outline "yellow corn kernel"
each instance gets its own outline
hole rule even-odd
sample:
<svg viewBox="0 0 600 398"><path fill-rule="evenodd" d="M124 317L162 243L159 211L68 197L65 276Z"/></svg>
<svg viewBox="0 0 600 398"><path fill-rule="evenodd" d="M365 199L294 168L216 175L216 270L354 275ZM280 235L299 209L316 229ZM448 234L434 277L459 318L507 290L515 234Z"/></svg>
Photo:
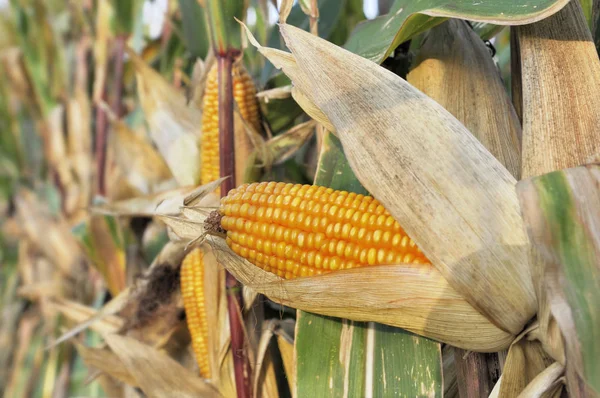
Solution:
<svg viewBox="0 0 600 398"><path fill-rule="evenodd" d="M220 178L219 144L219 130L218 126L219 122L218 109L218 75L217 64L214 64L208 73L203 101L202 135L201 146L201 157L202 161L201 174L201 182L205 184ZM235 63L232 70L233 82L233 96L243 119L258 131L260 130L260 118L255 86L250 76L241 63Z"/></svg>
<svg viewBox="0 0 600 398"><path fill-rule="evenodd" d="M371 197L318 186L269 182L242 185L220 200L221 227L227 231L227 242L233 251L265 270L286 278L319 274L358 267L398 263L429 263L429 261L398 223L377 200Z"/></svg>
<svg viewBox="0 0 600 398"><path fill-rule="evenodd" d="M211 376L210 362L208 351L208 327L206 315L206 307L204 292L204 254L201 249L197 248L186 255L182 263L181 270L181 289L184 306L186 314L186 320L191 337L192 345L199 367L201 376L210 380Z"/></svg>

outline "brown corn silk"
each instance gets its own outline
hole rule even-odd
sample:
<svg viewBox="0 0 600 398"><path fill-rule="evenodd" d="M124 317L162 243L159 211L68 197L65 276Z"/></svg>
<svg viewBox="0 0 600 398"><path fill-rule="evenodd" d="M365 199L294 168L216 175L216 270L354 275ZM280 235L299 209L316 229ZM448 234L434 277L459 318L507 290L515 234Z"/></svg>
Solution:
<svg viewBox="0 0 600 398"><path fill-rule="evenodd" d="M201 180L203 184L217 180L220 176L219 145L218 86L218 70L216 62L207 74L205 93L203 99L203 107L201 157L202 161ZM232 71L233 79L233 95L242 119L258 132L260 128L260 121L258 103L256 97L256 88L250 76L241 63L235 63ZM236 134L236 141L248 139L246 136L242 137Z"/></svg>
<svg viewBox="0 0 600 398"><path fill-rule="evenodd" d="M221 201L221 227L228 232L226 241L234 252L264 270L288 279L300 276L318 275L338 270L377 265L403 263L429 263L428 260L399 224L375 198L319 186L285 183L264 182L243 185L231 191Z"/></svg>
<svg viewBox="0 0 600 398"><path fill-rule="evenodd" d="M186 314L186 319L192 342L192 346L200 371L201 376L208 379L211 379L210 359L208 353L208 327L204 289L204 254L201 249L195 248L183 259L181 270L181 289L184 306Z"/></svg>

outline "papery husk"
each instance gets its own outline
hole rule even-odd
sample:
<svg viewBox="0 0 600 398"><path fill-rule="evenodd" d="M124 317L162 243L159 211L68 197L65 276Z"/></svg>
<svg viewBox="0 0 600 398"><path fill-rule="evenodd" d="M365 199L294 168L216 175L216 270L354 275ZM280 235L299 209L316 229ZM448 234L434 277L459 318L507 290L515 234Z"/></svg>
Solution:
<svg viewBox="0 0 600 398"><path fill-rule="evenodd" d="M452 19L430 30L418 53L414 68L408 74L407 81L415 87L440 104L460 121L511 173L515 178L519 178L521 169L520 146L518 139L521 133L521 126L488 48L477 34L464 21Z"/></svg>
<svg viewBox="0 0 600 398"><path fill-rule="evenodd" d="M600 152L600 93L597 89L600 85L600 61L579 2L572 1L559 12L546 20L517 28L522 68L523 102L523 177L530 177L580 165L591 155Z"/></svg>
<svg viewBox="0 0 600 398"><path fill-rule="evenodd" d="M508 347L514 337L491 324L457 293L449 285L435 269L427 265L407 264L357 268L315 277L307 277L284 280L253 265L233 253L222 239L210 237L220 264L224 265L240 282L265 295L275 302L310 312L360 321L373 321L403 328L412 332L473 351L495 351Z"/></svg>
<svg viewBox="0 0 600 398"><path fill-rule="evenodd" d="M184 94L179 92L157 72L150 67L137 55L129 49L128 54L133 62L137 75L138 95L150 128L150 135L169 167L173 175L180 185L193 185L199 183L201 159L200 155L199 140L201 136L201 123L202 113L196 108L188 105Z"/></svg>
<svg viewBox="0 0 600 398"><path fill-rule="evenodd" d="M419 246L453 288L491 322L510 334L518 333L535 312L536 302L527 259L527 240L519 210L515 189L516 180L462 124L435 102L416 90L396 75L373 63L289 25L281 25L280 29L292 54L260 47L260 51L291 78L295 86L312 99L334 124L352 168L360 181L390 212Z"/></svg>

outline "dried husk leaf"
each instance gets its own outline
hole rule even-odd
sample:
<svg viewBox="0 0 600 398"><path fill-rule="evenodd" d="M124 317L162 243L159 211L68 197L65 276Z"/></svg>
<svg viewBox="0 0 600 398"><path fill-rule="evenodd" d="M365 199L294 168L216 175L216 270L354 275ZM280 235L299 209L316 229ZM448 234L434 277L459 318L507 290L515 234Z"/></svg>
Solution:
<svg viewBox="0 0 600 398"><path fill-rule="evenodd" d="M111 333L116 331L111 327L122 328L122 319L113 315L125 307L129 298L132 288L128 287L107 303L103 307L96 311L88 307L80 308L71 301L67 302L58 298L49 304L54 304L59 312L60 310L65 316L78 324L66 332L49 345L49 347L59 344L73 337L88 328L98 331L100 333ZM74 304L72 309L68 304ZM102 323L97 326L96 323Z"/></svg>
<svg viewBox="0 0 600 398"><path fill-rule="evenodd" d="M262 91L256 94L257 98L262 99L267 104L270 100L279 99L285 99L290 97L292 92L292 88L291 84L286 86L278 87L271 89Z"/></svg>
<svg viewBox="0 0 600 398"><path fill-rule="evenodd" d="M415 333L470 350L492 352L508 347L514 336L501 330L489 322L457 293L434 268L425 265L409 264L366 267L342 271L316 277L307 277L284 280L253 265L233 253L223 239L208 237L217 253L218 261L242 283L265 295L275 302L310 312L360 321L373 321L403 328Z"/></svg>
<svg viewBox="0 0 600 398"><path fill-rule="evenodd" d="M519 137L521 133L520 123L505 89L497 69L487 47L478 35L464 21L452 19L430 30L416 58L416 65L406 78L408 82L441 105L459 120L511 173L518 180L521 170Z"/></svg>
<svg viewBox="0 0 600 398"><path fill-rule="evenodd" d="M219 397L220 395L214 388L195 375L168 356L132 338L112 334L104 335L106 341L114 353L118 356L144 393L151 397L171 397L175 396L182 397Z"/></svg>
<svg viewBox="0 0 600 398"><path fill-rule="evenodd" d="M545 354L542 346L539 341L532 341L522 338L513 343L510 348L502 376L502 380L499 391L499 397L517 397L535 377L541 373L548 366L552 363Z"/></svg>
<svg viewBox="0 0 600 398"><path fill-rule="evenodd" d="M89 41L83 38L77 49L77 58L79 63L76 68L75 86L72 94L67 103L68 156L77 180L78 190L78 201L79 217L83 216L85 212L83 210L90 203L92 192L92 178L93 174L92 165L92 139L91 102L87 92L88 87L87 74L88 70L84 61L86 58L89 45Z"/></svg>
<svg viewBox="0 0 600 398"><path fill-rule="evenodd" d="M84 259L75 239L70 232L69 227L63 219L53 219L46 204L39 200L32 191L22 189L15 198L15 204L17 211L17 217L25 233L29 239L44 255L48 259L66 276L82 277Z"/></svg>
<svg viewBox="0 0 600 398"><path fill-rule="evenodd" d="M166 214L173 213L177 213L183 204L183 200L196 188L191 186L187 186L174 189L118 201L102 203L94 206L90 209L94 213L119 216L151 217L155 214L158 206L162 204L161 212Z"/></svg>
<svg viewBox="0 0 600 398"><path fill-rule="evenodd" d="M58 297L48 301L49 306L64 315L67 319L80 324L84 324L91 329L101 334L110 333L115 333L123 326L124 322L120 317L103 313L97 316L99 314L97 310L74 301L63 299ZM66 339L57 339L49 348L65 340ZM86 329L80 328L76 328L78 333ZM70 332L69 337L74 336Z"/></svg>
<svg viewBox="0 0 600 398"><path fill-rule="evenodd" d="M519 395L519 397L535 398L548 397L561 397L560 392L562 391L560 378L564 372L564 368L560 363L555 362L544 370L531 381L527 386Z"/></svg>
<svg viewBox="0 0 600 398"><path fill-rule="evenodd" d="M132 51L127 51L137 72L138 92L140 101L150 128L150 135L169 167L173 175L180 185L194 185L199 182L201 158L199 145L201 120L201 113L198 109L188 106L185 96L173 87L157 72L150 67L138 56Z"/></svg>
<svg viewBox="0 0 600 398"><path fill-rule="evenodd" d="M335 127L324 113L316 106L312 100L301 91L294 87L292 90L292 96L294 99L307 114L312 118L323 125L329 132L335 133L336 129Z"/></svg>
<svg viewBox="0 0 600 398"><path fill-rule="evenodd" d="M526 249L527 243L514 186L516 181L470 132L438 104L413 88L399 77L373 63L289 25L281 25L281 30L298 63L290 62L290 55L271 50L260 49L276 66L281 65L298 89L311 98L334 124L352 168L361 182L393 215L453 287L474 307L502 329L513 334L518 333L535 312L535 299L528 266Z"/></svg>
<svg viewBox="0 0 600 398"><path fill-rule="evenodd" d="M600 61L579 2L569 2L563 9L551 17L537 23L517 28L522 68L521 72L523 89L523 177L530 177L580 165L591 155L600 152L600 93L597 89L600 85Z"/></svg>
<svg viewBox="0 0 600 398"><path fill-rule="evenodd" d="M294 344L287 338L282 335L277 335L277 341L284 368L286 377L290 390L292 389L292 386L296 385L295 379L296 369L296 364L294 356Z"/></svg>

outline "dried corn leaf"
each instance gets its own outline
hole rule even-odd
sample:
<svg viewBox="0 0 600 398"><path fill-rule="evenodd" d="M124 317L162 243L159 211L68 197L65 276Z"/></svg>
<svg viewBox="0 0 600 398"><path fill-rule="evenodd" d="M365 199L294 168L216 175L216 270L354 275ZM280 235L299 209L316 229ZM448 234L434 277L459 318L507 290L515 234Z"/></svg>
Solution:
<svg viewBox="0 0 600 398"><path fill-rule="evenodd" d="M199 146L201 119L201 113L198 109L188 106L185 95L179 92L157 72L147 65L140 57L130 50L128 53L136 69L139 98L150 128L150 135L162 156L170 168L173 175L180 185L193 185L199 182L200 168L200 150Z"/></svg>
<svg viewBox="0 0 600 398"><path fill-rule="evenodd" d="M126 264L124 233L118 220L111 216L93 215L87 220L79 224L72 229L73 234L79 241L91 262L104 278L106 285L113 296L118 295L126 286L125 276Z"/></svg>
<svg viewBox="0 0 600 398"><path fill-rule="evenodd" d="M390 72L373 63L289 25L281 25L281 31L294 55L266 49L258 49L291 77L296 87L313 100L335 125L352 168L361 182L393 215L448 281L470 304L505 331L518 333L535 312L535 298L527 261L527 243L514 186L516 181L510 174L463 125L439 105Z"/></svg>
<svg viewBox="0 0 600 398"><path fill-rule="evenodd" d="M530 341L522 337L520 340L514 342L510 347L502 376L502 381L499 388L499 397L517 397L527 386L531 382L548 366L552 363L545 353L539 341Z"/></svg>
<svg viewBox="0 0 600 398"><path fill-rule="evenodd" d="M142 137L138 135L123 122L115 119L112 124L114 134L109 135L112 137L111 145L115 155L115 161L118 167L122 169L131 185L138 189L141 193L146 194L156 192L158 187L171 178L171 173L167 165L161 156L151 144Z"/></svg>
<svg viewBox="0 0 600 398"><path fill-rule="evenodd" d="M521 171L519 138L521 134L520 123L505 89L495 64L487 47L477 34L463 21L452 19L432 29L427 35L417 56L416 65L406 78L408 82L441 105L465 125L468 130L518 179Z"/></svg>
<svg viewBox="0 0 600 398"><path fill-rule="evenodd" d="M134 339L113 334L105 335L106 341L114 353L116 353L142 390L150 397L170 397L174 396L183 397L219 397L220 395L214 388L166 355Z"/></svg>
<svg viewBox="0 0 600 398"><path fill-rule="evenodd" d="M550 310L560 329L565 344L566 358L566 374L569 391L576 395L600 394L600 368L597 360L600 356L600 312L597 305L600 300L600 247L598 232L600 221L598 211L600 207L598 175L600 166L590 165L555 172L520 182L518 188L524 215L530 237L539 254L542 268L539 281L549 300Z"/></svg>
<svg viewBox="0 0 600 398"><path fill-rule="evenodd" d="M523 177L529 177L580 165L590 156L600 152L600 131L597 127L600 123L600 93L597 89L600 84L600 62L579 2L573 1L557 14L543 21L517 28L520 49L523 103Z"/></svg>
<svg viewBox="0 0 600 398"><path fill-rule="evenodd" d="M92 212L102 214L118 216L124 216L149 217L154 215L158 206L162 204L161 213L169 214L173 212L176 213L183 204L184 198L188 196L195 188L191 186L188 186L160 192L119 201L101 203L92 207Z"/></svg>
<svg viewBox="0 0 600 398"><path fill-rule="evenodd" d="M87 347L78 343L75 345L79 354L83 358L84 362L88 368L92 368L111 376L120 381L129 385L137 387L139 382L131 375L131 373L120 358L113 352L107 349L99 348L93 348Z"/></svg>

